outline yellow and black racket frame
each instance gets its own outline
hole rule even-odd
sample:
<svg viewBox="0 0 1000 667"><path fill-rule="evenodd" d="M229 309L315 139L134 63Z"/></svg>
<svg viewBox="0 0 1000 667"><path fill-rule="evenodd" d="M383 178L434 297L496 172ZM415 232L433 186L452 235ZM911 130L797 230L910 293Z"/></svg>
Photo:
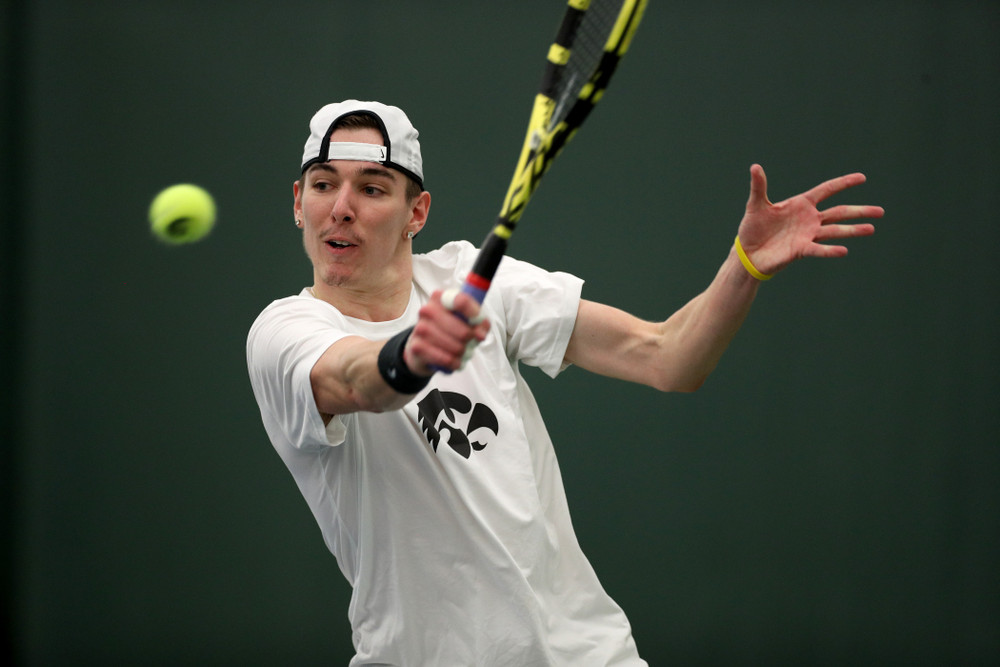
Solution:
<svg viewBox="0 0 1000 667"><path fill-rule="evenodd" d="M565 85L565 70L573 54L574 40L587 11L603 0L568 0L567 7L554 41L549 49L542 81L534 101L527 131L518 162L498 219L486 238L462 289L482 304L501 260L507 251L508 243L527 204L545 174L564 146L570 141L602 97L621 59L629 48L649 0L626 0L622 2L596 65L568 111L557 114L557 101Z"/></svg>

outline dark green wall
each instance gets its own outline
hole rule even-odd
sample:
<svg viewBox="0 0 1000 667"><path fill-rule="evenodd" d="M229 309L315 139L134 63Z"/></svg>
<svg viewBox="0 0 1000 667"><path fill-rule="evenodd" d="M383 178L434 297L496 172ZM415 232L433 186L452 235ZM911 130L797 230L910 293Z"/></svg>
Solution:
<svg viewBox="0 0 1000 667"><path fill-rule="evenodd" d="M764 164L776 200L843 172L864 170L870 182L837 202L881 203L888 211L874 238L852 242L848 259L800 263L765 286L750 319L710 382L697 395L673 396L569 371L555 382L530 372L558 449L579 537L607 588L629 613L640 650L652 664L994 664L1000 656L1000 315L997 212L1000 208L1000 3L909 1L652 2L645 24L608 97L544 183L513 243L512 254L587 278L586 295L652 318L666 316L705 286L728 250L746 198L751 162ZM375 98L405 107L421 131L433 211L418 251L458 236L479 242L496 212L517 153L529 104L562 3L534 0L347 3L334 1L241 2L37 0L3 5L4 236L3 253L5 563L13 645L22 664L346 664L350 651L346 585L286 470L267 442L246 377L243 342L252 319L270 300L296 291L311 277L292 218L291 192L308 118L321 104L347 97ZM145 208L158 189L181 180L201 183L216 195L221 216L214 235L196 246L169 249L149 237Z"/></svg>

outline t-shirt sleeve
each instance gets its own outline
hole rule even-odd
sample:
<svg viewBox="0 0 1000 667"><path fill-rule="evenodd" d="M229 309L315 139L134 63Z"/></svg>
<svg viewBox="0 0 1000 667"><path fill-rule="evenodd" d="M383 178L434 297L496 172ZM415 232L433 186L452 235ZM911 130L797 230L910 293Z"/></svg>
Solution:
<svg viewBox="0 0 1000 667"><path fill-rule="evenodd" d="M307 298L292 297L274 302L264 310L251 327L247 341L247 363L252 387L260 409L265 426L274 441L276 436L298 450L340 444L346 435L341 419L335 416L328 426L324 424L315 403L309 373L322 354L332 345L349 334L337 327L334 312L324 303Z"/></svg>
<svg viewBox="0 0 1000 667"><path fill-rule="evenodd" d="M504 258L493 284L502 301L507 339L506 348L510 357L531 366L537 367L551 377L555 377L565 368L564 357L575 324L582 292L583 280L564 272L551 272L508 256Z"/></svg>
<svg viewBox="0 0 1000 667"><path fill-rule="evenodd" d="M538 368L553 378L565 368L564 357L576 321L583 283L580 278L564 272L552 272L510 256L504 256L486 298L487 316L500 328L505 350L510 359ZM418 257L414 264L414 276L429 291L462 283L479 252L471 243L462 241L449 243L437 250Z"/></svg>

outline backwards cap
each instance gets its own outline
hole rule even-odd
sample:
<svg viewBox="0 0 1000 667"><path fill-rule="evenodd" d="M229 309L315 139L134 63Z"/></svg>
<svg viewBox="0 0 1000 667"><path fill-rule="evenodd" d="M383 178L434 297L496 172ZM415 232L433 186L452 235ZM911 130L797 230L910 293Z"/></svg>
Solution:
<svg viewBox="0 0 1000 667"><path fill-rule="evenodd" d="M323 106L310 120L310 135L305 144L302 162L303 173L310 165L336 159L368 161L378 163L397 170L413 178L423 189L423 175L418 133L402 110L396 107L370 101L348 100ZM334 124L343 117L352 114L362 114L371 116L376 120L383 137L384 145L348 142L331 142L330 137Z"/></svg>

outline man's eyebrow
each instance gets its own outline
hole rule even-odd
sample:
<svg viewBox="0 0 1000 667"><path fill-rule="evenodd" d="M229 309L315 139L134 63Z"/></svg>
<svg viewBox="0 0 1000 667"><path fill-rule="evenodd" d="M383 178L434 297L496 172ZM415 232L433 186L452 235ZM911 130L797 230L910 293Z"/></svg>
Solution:
<svg viewBox="0 0 1000 667"><path fill-rule="evenodd" d="M368 176L378 176L385 177L395 182L396 178L393 170L383 167L362 166L355 172L359 175Z"/></svg>
<svg viewBox="0 0 1000 667"><path fill-rule="evenodd" d="M303 176L307 178L316 172L322 171L333 175L337 174L337 170L327 163L313 163L305 172Z"/></svg>

